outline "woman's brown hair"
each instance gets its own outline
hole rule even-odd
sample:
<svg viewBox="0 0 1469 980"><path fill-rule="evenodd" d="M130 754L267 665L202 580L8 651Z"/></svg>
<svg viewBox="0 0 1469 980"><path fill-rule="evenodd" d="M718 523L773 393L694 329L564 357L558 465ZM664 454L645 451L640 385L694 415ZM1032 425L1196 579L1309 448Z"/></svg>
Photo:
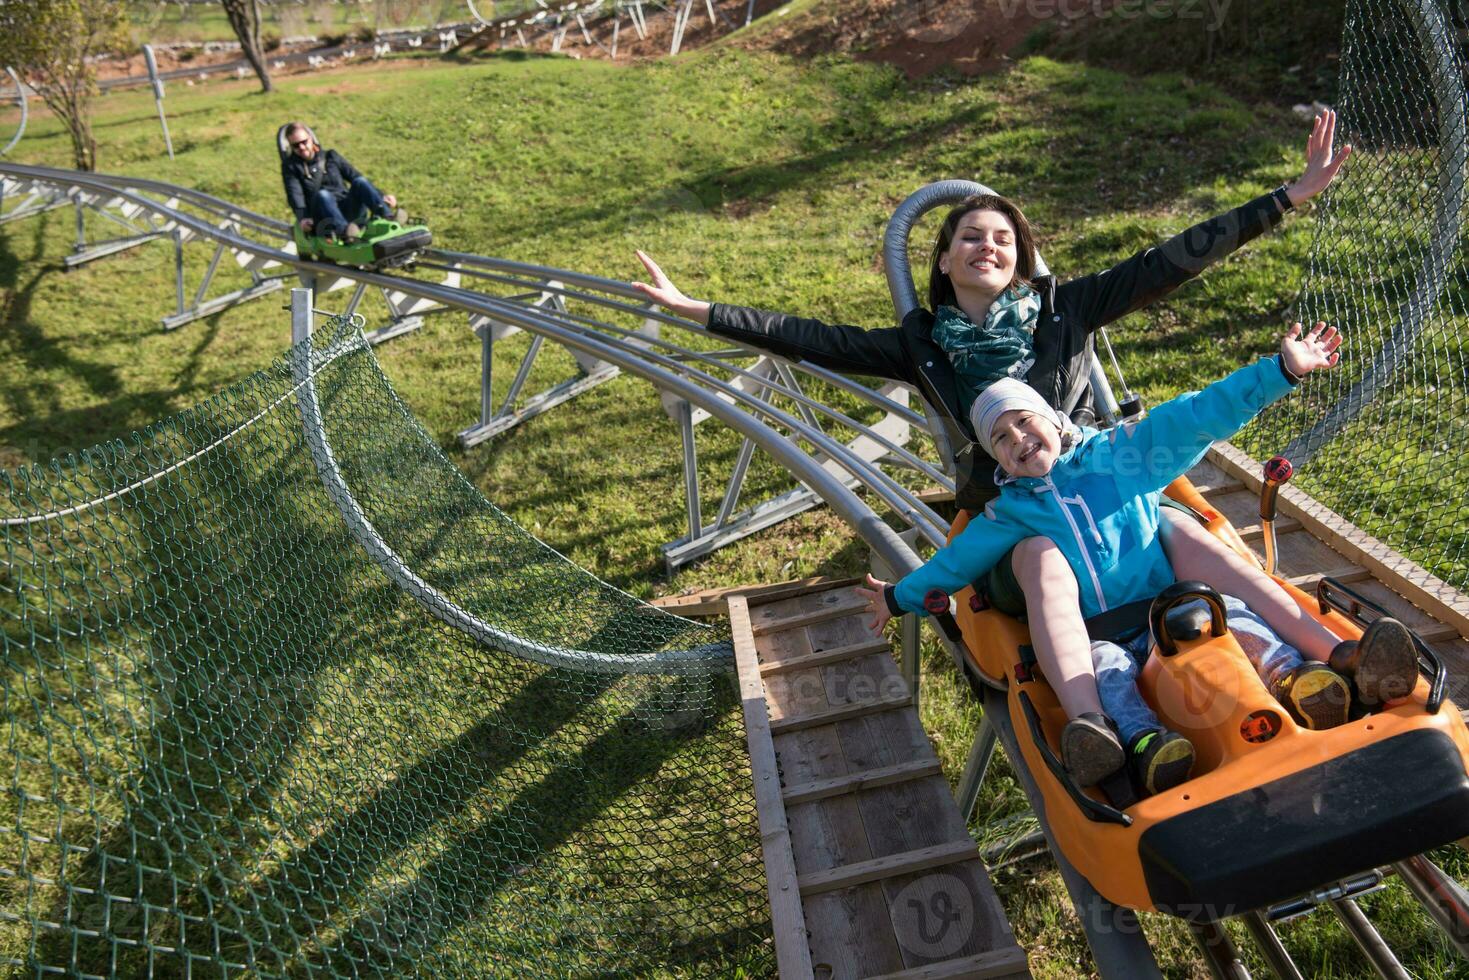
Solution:
<svg viewBox="0 0 1469 980"><path fill-rule="evenodd" d="M977 194L964 199L950 211L944 220L931 253L929 288L929 310L936 312L941 305L955 305L957 300L950 277L940 270L940 259L950 248L960 222L966 215L978 210L992 210L1005 214L1014 229L1017 256L1015 270L1010 287L1020 284L1031 285L1035 270L1035 252L1033 232L1026 218L1017 205L1005 198L995 194Z"/></svg>

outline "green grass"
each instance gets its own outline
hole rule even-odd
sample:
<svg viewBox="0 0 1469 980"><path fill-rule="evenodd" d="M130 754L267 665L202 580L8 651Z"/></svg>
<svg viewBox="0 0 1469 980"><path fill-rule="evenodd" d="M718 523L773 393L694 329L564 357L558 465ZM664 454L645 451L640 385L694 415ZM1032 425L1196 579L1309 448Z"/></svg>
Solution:
<svg viewBox="0 0 1469 980"><path fill-rule="evenodd" d="M1270 189L1296 173L1306 132L1287 112L1244 105L1215 88L1174 75L1139 78L1036 57L981 81L908 83L892 70L835 59L795 61L722 49L630 69L555 58L493 57L465 63L409 62L286 80L267 98L244 82L170 89L168 105L178 160L166 161L148 97L121 92L98 104L101 169L172 180L275 214L283 210L272 134L281 121L299 116L429 223L446 246L621 278L638 275L632 249L645 247L690 294L875 325L891 318L878 259L883 224L896 203L924 181L955 176L979 179L1022 200L1052 268L1064 275L1098 269L1197 219ZM594 573L638 595L861 569L866 555L831 513L813 511L669 577L657 547L683 534L677 434L649 387L624 377L467 453L452 441L478 414L478 345L461 317L440 316L377 352L397 391L466 476L529 530ZM58 265L70 244L71 216L65 211L0 229L0 300L7 328L0 342L0 452L9 464L40 460L125 433L198 401L273 358L287 344L287 320L274 296L164 335L156 323L172 301L170 252L158 244L66 274ZM1154 402L1266 350L1299 286L1311 225L1298 217L1161 304L1112 330L1132 386ZM1085 972L1085 945L1055 873L1041 861L1001 871L996 881L1037 977L1074 977ZM944 658L926 649L923 717L951 777L958 777L978 712ZM1465 976L1397 887L1369 902L1386 935L1419 976ZM1318 916L1287 929L1286 942L1312 976L1338 978L1366 975L1341 932ZM706 514L712 513L738 441L708 426L700 432ZM1168 976L1203 976L1186 935L1171 919L1146 918ZM43 116L14 155L17 160L66 165L62 132ZM1024 808L1004 761L997 762L979 811L996 819ZM769 463L755 467L752 495L785 486ZM501 386L513 370L513 342L496 371ZM1460 877L1469 870L1457 851L1443 858ZM568 361L548 356L543 380ZM209 256L192 253L194 278Z"/></svg>

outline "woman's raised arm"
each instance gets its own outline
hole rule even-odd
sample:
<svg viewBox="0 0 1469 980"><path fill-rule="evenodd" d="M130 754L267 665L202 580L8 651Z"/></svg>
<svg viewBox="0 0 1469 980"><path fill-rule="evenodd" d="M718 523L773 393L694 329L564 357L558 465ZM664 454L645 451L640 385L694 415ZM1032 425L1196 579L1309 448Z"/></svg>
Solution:
<svg viewBox="0 0 1469 980"><path fill-rule="evenodd" d="M635 281L630 284L653 301L679 316L709 326L711 303L690 299L678 289L653 259L640 249L634 253L644 266L652 280L651 284Z"/></svg>

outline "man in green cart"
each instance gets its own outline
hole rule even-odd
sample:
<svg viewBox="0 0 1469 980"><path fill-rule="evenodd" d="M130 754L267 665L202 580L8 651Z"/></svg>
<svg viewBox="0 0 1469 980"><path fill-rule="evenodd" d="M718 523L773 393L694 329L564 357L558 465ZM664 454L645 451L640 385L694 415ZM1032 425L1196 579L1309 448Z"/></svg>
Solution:
<svg viewBox="0 0 1469 980"><path fill-rule="evenodd" d="M380 193L372 183L335 150L323 150L309 126L292 121L281 128L278 137L283 182L288 203L303 233L350 242L360 239L362 230L356 222L365 212L403 224L407 220L394 195Z"/></svg>

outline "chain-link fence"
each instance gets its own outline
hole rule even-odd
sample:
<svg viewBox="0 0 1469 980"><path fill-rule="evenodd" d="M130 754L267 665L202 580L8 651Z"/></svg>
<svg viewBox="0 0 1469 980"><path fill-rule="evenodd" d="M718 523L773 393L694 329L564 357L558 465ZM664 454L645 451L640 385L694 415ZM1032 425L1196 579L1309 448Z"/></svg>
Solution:
<svg viewBox="0 0 1469 980"><path fill-rule="evenodd" d="M738 706L721 659L661 672L586 670L537 662L478 643L398 586L356 538L320 475L320 444L327 444L364 520L410 570L466 614L538 648L650 658L727 641L727 632L654 611L572 565L510 521L459 474L400 403L355 327L339 323L320 332L309 393L290 359L145 432L62 461L5 475L0 605L8 792L0 803L0 959L30 975L187 976L506 976L706 975L767 972L763 873ZM320 411L322 439L307 436L302 422Z"/></svg>
<svg viewBox="0 0 1469 980"><path fill-rule="evenodd" d="M1452 0L1351 0L1342 44L1338 142L1351 142L1355 153L1320 205L1308 272L1298 304L1298 319L1335 323L1346 335L1343 361L1336 370L1311 376L1301 396L1281 401L1239 439L1260 459L1282 450L1302 470L1297 482L1309 493L1461 590L1469 589L1469 373L1469 289L1465 266L1466 91L1463 50L1465 23Z"/></svg>

